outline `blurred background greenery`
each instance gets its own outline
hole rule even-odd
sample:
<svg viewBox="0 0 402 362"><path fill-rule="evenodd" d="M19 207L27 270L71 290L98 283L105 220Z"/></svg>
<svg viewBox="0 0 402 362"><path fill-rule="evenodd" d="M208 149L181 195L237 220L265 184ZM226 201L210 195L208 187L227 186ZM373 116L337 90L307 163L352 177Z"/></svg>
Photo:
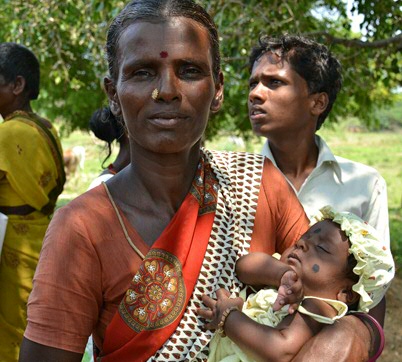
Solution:
<svg viewBox="0 0 402 362"><path fill-rule="evenodd" d="M332 122L352 116L358 117L369 129L388 127L382 117L384 110L395 102L402 85L402 36L401 32L402 8L400 1L390 0L234 0L197 0L213 16L219 30L221 42L222 66L225 78L225 100L223 110L211 121L207 131L207 140L219 135L221 130L245 137L250 134L250 126L247 118L245 101L248 90L248 55L261 33L276 36L285 32L308 35L327 45L343 64L344 87L327 122ZM124 5L125 1L117 0L0 0L0 41L13 41L25 44L37 54L41 62L42 84L40 99L35 103L35 110L53 120L58 118L63 124L63 132L67 133L75 129L86 129L88 120L93 111L106 103L101 81L107 72L104 49L107 28L112 19Z"/></svg>

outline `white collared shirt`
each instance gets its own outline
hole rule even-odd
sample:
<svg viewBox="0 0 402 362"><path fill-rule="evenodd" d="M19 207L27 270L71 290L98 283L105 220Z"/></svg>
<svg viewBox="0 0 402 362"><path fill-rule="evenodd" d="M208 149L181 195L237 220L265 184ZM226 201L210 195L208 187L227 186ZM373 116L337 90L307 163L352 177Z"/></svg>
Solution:
<svg viewBox="0 0 402 362"><path fill-rule="evenodd" d="M307 215L311 219L322 206L330 205L338 211L347 211L352 212L366 221L377 230L387 246L390 247L388 208L386 184L382 176L372 167L337 156L334 156L323 139L316 134L316 142L319 151L317 165L301 186L298 192L287 178L287 180L295 192L304 208ZM269 140L263 146L262 154L268 158L277 166L269 146Z"/></svg>

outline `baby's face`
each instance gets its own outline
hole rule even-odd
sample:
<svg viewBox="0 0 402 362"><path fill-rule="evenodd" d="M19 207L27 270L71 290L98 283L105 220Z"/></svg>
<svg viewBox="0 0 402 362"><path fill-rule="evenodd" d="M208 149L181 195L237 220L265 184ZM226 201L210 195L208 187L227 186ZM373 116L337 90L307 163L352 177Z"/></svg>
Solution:
<svg viewBox="0 0 402 362"><path fill-rule="evenodd" d="M329 220L324 220L313 225L296 243L293 247L287 249L282 255L281 260L289 265L294 269L301 279L304 285L305 295L312 295L327 298L335 298L339 287L345 279L345 270L349 253L349 242L344 232L340 230L339 225Z"/></svg>

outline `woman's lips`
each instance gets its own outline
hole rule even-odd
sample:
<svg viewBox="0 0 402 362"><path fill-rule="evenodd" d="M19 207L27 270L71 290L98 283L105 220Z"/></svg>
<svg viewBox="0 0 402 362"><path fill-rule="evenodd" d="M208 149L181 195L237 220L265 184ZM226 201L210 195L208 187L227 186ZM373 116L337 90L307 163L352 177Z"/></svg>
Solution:
<svg viewBox="0 0 402 362"><path fill-rule="evenodd" d="M188 119L188 117L180 113L157 113L148 118L150 123L158 127L163 128L173 128L177 127L178 124Z"/></svg>

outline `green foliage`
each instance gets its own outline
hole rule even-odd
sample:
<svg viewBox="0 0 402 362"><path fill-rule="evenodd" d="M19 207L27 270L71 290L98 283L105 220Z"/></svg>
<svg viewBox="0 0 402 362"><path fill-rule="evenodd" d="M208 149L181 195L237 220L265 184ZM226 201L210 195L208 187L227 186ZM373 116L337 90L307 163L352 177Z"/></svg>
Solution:
<svg viewBox="0 0 402 362"><path fill-rule="evenodd" d="M381 127L384 129L388 129L392 130L393 129L402 128L402 93L398 93L400 94L395 95L395 103L393 107L386 108L382 108L376 111L376 116L380 121Z"/></svg>
<svg viewBox="0 0 402 362"><path fill-rule="evenodd" d="M386 106L393 102L391 91L402 84L402 59L401 55L402 37L398 32L401 22L401 8L397 1L391 0L374 1L368 0L354 0L354 9L365 16L361 27L364 34L352 34L346 12L346 4L337 0L289 0L283 1L261 0L198 0L213 16L220 30L225 81L225 100L223 110L213 118L207 131L207 139L212 138L220 128L236 134L246 134L250 131L246 103L248 90L247 81L249 75L247 65L249 52L261 33L278 35L284 32L307 34L328 45L341 61L344 69L344 88L337 101L328 122L349 114L359 117L370 127L378 125L380 121L374 112L379 106ZM102 87L103 77L108 72L104 54L104 46L108 24L123 6L124 1L113 0L0 0L2 2L0 16L0 41L11 41L20 42L31 48L40 59L42 75L42 89L40 98L34 107L52 119L61 119L67 132L77 128L85 129L92 112L106 102Z"/></svg>
<svg viewBox="0 0 402 362"><path fill-rule="evenodd" d="M78 0L66 0L61 2L57 0L30 0L26 2L15 0L1 0L4 2L0 16L0 41L12 41L21 43L33 50L38 57L41 64L41 93L38 103L33 105L50 118L63 120L67 130L72 130L76 128L87 128L89 118L93 111L104 104L105 98L102 89L102 80L107 71L103 48L105 41L108 22L121 6L122 2L115 1L113 6L111 1L95 0L88 1Z"/></svg>

